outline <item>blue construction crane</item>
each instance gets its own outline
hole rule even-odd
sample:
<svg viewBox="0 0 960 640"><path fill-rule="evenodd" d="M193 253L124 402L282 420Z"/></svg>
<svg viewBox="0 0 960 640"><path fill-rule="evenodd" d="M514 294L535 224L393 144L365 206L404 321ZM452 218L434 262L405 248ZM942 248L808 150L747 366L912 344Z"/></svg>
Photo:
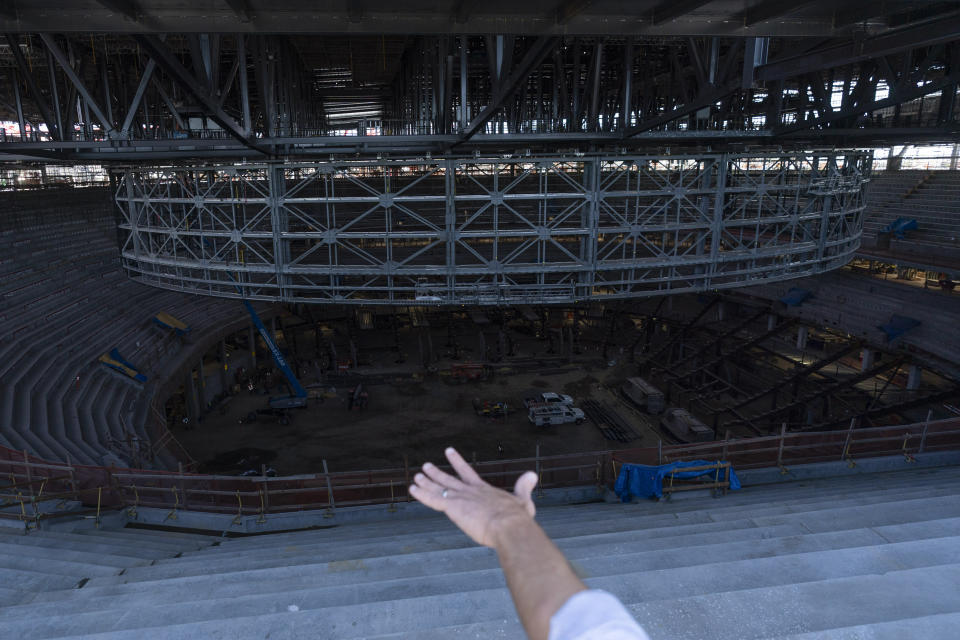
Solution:
<svg viewBox="0 0 960 640"><path fill-rule="evenodd" d="M293 392L292 396L272 397L269 401L270 407L276 409L283 409L303 407L307 405L308 393L299 382L283 355L252 305L244 298L243 303L249 314L254 325L269 349L276 365L285 376Z"/></svg>
<svg viewBox="0 0 960 640"><path fill-rule="evenodd" d="M231 279L245 307L249 314L254 325L266 344L276 365L285 376L293 392L292 396L271 397L269 401L270 407L274 409L284 409L306 407L308 394L296 377L270 333L266 328L254 308L244 296L242 289L230 273L226 272L227 277ZM204 246L210 247L209 241L203 239ZM255 345L250 345L251 349L255 349Z"/></svg>

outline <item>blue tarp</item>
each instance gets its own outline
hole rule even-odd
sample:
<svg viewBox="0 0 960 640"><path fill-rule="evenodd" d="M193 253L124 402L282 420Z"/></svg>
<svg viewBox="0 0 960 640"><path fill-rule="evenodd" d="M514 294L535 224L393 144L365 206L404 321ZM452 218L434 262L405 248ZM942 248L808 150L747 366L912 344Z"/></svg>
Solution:
<svg viewBox="0 0 960 640"><path fill-rule="evenodd" d="M778 300L789 306L798 307L813 294L809 291L798 287L790 288L785 295Z"/></svg>
<svg viewBox="0 0 960 640"><path fill-rule="evenodd" d="M878 325L878 328L882 330L886 334L888 342L892 341L905 333L909 330L918 326L922 323L916 319L904 316L893 314L887 324Z"/></svg>
<svg viewBox="0 0 960 640"><path fill-rule="evenodd" d="M634 464L624 464L616 481L615 492L623 502L628 502L634 497L662 497L663 478L669 475L671 471L688 467L697 467L718 464L714 461L696 460L697 461L678 462L657 466L653 466ZM674 473L674 479L689 479L704 476L713 476L717 471L709 469L705 470ZM737 490L742 487L732 467L730 467L730 490ZM725 470L721 469L720 474L723 480Z"/></svg>
<svg viewBox="0 0 960 640"><path fill-rule="evenodd" d="M905 239L904 231L915 230L919 227L916 219L910 219L902 217L899 217L882 230L888 233L892 233L899 239Z"/></svg>

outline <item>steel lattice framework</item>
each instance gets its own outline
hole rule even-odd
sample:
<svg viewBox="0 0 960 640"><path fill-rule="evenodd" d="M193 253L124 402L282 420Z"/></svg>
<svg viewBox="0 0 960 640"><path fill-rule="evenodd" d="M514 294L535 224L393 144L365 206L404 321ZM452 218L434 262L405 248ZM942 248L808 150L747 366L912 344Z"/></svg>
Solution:
<svg viewBox="0 0 960 640"><path fill-rule="evenodd" d="M829 151L812 153L767 155L611 156L416 159L399 161L263 164L125 169L117 184L123 264L130 276L145 284L202 294L287 302L369 304L545 304L635 297L735 287L820 273L846 264L859 246L871 154L860 151Z"/></svg>

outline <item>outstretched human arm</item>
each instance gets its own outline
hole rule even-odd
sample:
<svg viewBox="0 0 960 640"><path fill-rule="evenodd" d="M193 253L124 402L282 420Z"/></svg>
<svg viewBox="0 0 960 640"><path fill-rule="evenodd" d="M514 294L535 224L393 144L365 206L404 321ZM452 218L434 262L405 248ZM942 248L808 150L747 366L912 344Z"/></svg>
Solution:
<svg viewBox="0 0 960 640"><path fill-rule="evenodd" d="M584 591L586 587L573 571L560 551L534 520L535 510L531 494L537 482L536 474L528 471L519 477L512 494L491 486L480 477L452 447L444 451L458 477L446 473L430 463L423 465L423 472L416 475L410 490L412 496L429 507L444 513L474 541L496 550L521 621L529 637L534 640L548 640L551 617L576 593Z"/></svg>

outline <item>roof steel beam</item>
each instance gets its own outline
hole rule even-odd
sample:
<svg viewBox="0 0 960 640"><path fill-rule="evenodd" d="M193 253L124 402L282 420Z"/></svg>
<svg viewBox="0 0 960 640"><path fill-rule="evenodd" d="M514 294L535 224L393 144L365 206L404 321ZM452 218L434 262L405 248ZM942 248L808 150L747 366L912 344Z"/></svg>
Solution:
<svg viewBox="0 0 960 640"><path fill-rule="evenodd" d="M671 21L712 2L712 0L680 0L670 1L668 0L657 5L653 10L652 25L659 25Z"/></svg>
<svg viewBox="0 0 960 640"><path fill-rule="evenodd" d="M210 116L215 122L226 130L235 138L249 148L265 155L272 155L268 149L250 139L245 133L244 129L231 117L221 107L217 98L209 93L205 85L186 69L177 57L155 36L138 34L133 37L160 67L179 84L196 98L207 110Z"/></svg>
<svg viewBox="0 0 960 640"><path fill-rule="evenodd" d="M77 91L101 123L109 137L114 137L117 133L112 124L94 97L87 89L83 82L71 65L67 57L57 44L51 34L41 33L40 37L47 49L57 62Z"/></svg>
<svg viewBox="0 0 960 640"><path fill-rule="evenodd" d="M470 123L461 135L458 143L468 140L476 134L506 101L529 75L550 53L559 41L558 37L540 37L533 43L519 64L514 70L495 90L490 102Z"/></svg>
<svg viewBox="0 0 960 640"><path fill-rule="evenodd" d="M758 81L768 81L782 79L808 72L831 68L912 49L960 40L960 11L955 11L936 20L861 41L850 41L797 56L791 56L779 59L757 68L756 77Z"/></svg>

